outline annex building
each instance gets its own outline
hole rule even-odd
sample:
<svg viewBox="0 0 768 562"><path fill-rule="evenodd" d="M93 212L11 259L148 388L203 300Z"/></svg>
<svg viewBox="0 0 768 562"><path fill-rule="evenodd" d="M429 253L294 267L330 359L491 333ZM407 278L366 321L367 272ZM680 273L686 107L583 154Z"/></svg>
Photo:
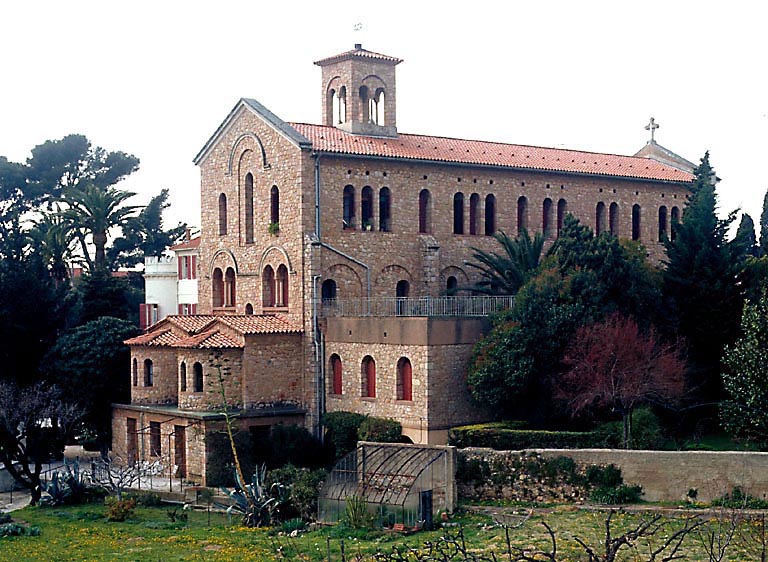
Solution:
<svg viewBox="0 0 768 562"><path fill-rule="evenodd" d="M322 412L345 410L392 418L402 422L404 434L417 443L444 443L449 427L486 419L488 414L470 403L464 376L473 345L487 327L487 315L509 304L506 299L453 293L476 280L465 263L474 248L495 251L495 232L540 231L554 241L568 212L597 231L641 241L652 259L660 259L672 223L679 218L692 177L686 160L654 159L654 154L673 154L652 141L641 156L626 156L400 133L397 128L396 67L402 60L355 46L352 50L316 62L323 73L318 93L323 124L286 123L254 99L240 99L194 159L201 171L201 236L197 250L198 314L168 316L129 342L132 364L131 403L113 407L113 450L128 461L164 456L180 475L205 484L207 466L216 461L206 447L206 435L221 427L220 398L210 391L221 367L228 402L238 410L238 423L258 440L276 423L300 423L319 434Z"/></svg>

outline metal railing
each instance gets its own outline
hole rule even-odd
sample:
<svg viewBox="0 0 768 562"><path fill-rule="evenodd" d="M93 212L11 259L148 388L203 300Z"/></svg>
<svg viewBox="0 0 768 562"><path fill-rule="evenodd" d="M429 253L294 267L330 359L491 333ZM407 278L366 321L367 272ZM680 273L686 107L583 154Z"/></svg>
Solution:
<svg viewBox="0 0 768 562"><path fill-rule="evenodd" d="M514 299L512 296L450 296L405 298L388 297L376 298L342 299L323 299L320 304L320 314L325 317L364 317L368 316L385 317L397 316L412 317L484 317L511 307Z"/></svg>

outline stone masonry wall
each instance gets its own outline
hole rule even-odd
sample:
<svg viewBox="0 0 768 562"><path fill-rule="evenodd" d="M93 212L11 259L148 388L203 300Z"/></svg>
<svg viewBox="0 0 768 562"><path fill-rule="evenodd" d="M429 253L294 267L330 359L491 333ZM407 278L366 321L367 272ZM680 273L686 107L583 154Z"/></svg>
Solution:
<svg viewBox="0 0 768 562"><path fill-rule="evenodd" d="M136 385L131 384L131 402L135 404L176 404L178 400L178 382L176 354L176 349L151 346L131 346L131 362L133 370L134 360L137 370ZM144 386L144 366L147 359L152 360L153 378L153 386Z"/></svg>

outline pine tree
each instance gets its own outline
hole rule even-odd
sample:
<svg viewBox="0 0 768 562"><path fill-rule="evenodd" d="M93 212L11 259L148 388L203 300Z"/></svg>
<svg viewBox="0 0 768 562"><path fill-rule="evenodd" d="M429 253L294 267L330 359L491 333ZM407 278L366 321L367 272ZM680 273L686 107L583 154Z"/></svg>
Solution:
<svg viewBox="0 0 768 562"><path fill-rule="evenodd" d="M689 347L689 385L698 392L698 397L705 401L717 400L721 395L719 364L724 346L733 341L738 333L742 306L742 299L737 281L741 266L738 257L738 244L727 241L727 232L735 217L732 212L726 219L718 219L716 212L715 176L707 152L694 172L695 180L684 214L684 220L678 225L675 241L667 240L667 268L664 274L664 294L670 306L668 311L679 334L687 340Z"/></svg>
<svg viewBox="0 0 768 562"><path fill-rule="evenodd" d="M753 220L749 214L743 212L741 219L734 241L736 246L736 250L740 253L742 257L753 256L758 255L758 251L757 240L755 234L755 228Z"/></svg>
<svg viewBox="0 0 768 562"><path fill-rule="evenodd" d="M764 197L763 207L760 219L760 238L759 240L761 255L768 255L768 190Z"/></svg>

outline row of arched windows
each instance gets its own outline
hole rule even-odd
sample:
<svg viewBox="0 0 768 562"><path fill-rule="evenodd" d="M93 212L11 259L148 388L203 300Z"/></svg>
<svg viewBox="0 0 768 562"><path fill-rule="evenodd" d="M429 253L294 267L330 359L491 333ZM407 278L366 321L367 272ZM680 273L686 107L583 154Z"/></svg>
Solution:
<svg viewBox="0 0 768 562"><path fill-rule="evenodd" d="M262 297L263 307L288 307L288 292L289 287L288 280L288 271L285 265L282 264L278 266L276 273L270 264L264 268L262 276Z"/></svg>
<svg viewBox="0 0 768 562"><path fill-rule="evenodd" d="M454 195L453 204L453 230L454 234L465 234L465 198L463 193L459 192ZM469 199L469 224L468 234L472 235L476 235L480 234L480 197L477 193L473 193ZM493 235L495 232L495 216L496 210L495 197L492 193L485 197L484 222L484 235ZM420 233L422 225L422 214L427 218L429 214L429 201L430 195L428 190L422 190L424 202L424 208L422 213L422 197L420 193ZM430 227L427 220L423 220L425 229L423 232L427 232Z"/></svg>
<svg viewBox="0 0 768 562"><path fill-rule="evenodd" d="M244 189L244 197L245 243L254 243L254 182L252 173L248 173L245 178ZM228 232L228 206L226 194L220 193L218 201L218 227L219 235L226 235ZM278 225L280 213L279 208L279 188L274 184L270 191L270 224Z"/></svg>
<svg viewBox="0 0 768 562"><path fill-rule="evenodd" d="M412 401L412 366L410 360L404 356L397 361L396 372L396 400ZM370 355L366 355L361 362L360 371L360 396L364 398L376 398L376 362ZM335 395L343 395L343 367L341 357L337 354L332 354L329 361L329 373L331 377L331 392Z"/></svg>
<svg viewBox="0 0 768 562"><path fill-rule="evenodd" d="M192 392L203 392L203 368L201 362L194 362L192 370L193 375L192 382ZM187 368L185 362L181 362L179 369L179 387L181 392L187 392Z"/></svg>
<svg viewBox="0 0 768 562"><path fill-rule="evenodd" d="M212 303L213 307L234 307L236 304L236 277L233 267L228 267L224 273L220 268L214 268L212 276Z"/></svg>
<svg viewBox="0 0 768 562"><path fill-rule="evenodd" d="M143 387L151 387L154 383L154 376L153 363L151 359L145 359L143 365ZM138 362L134 357L132 365L132 386L138 386L139 379Z"/></svg>
<svg viewBox="0 0 768 562"><path fill-rule="evenodd" d="M366 186L361 191L361 202L360 206L361 216L361 230L366 231L377 230L388 233L391 229L391 190L387 187L382 187L378 193L378 228L375 228L374 213L375 204L373 188ZM357 211L355 197L355 188L351 185L346 185L343 191L343 208L342 225L343 229L356 229L356 215Z"/></svg>

